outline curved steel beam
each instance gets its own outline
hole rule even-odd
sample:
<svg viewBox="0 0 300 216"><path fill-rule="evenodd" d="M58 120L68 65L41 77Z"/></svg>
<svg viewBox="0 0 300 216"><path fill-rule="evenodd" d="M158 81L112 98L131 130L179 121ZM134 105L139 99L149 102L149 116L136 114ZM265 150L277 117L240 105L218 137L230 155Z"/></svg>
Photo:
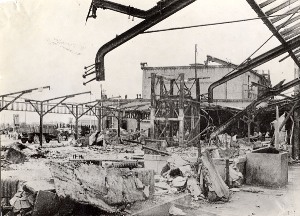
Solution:
<svg viewBox="0 0 300 216"><path fill-rule="evenodd" d="M93 0L91 4L97 8L106 9L125 14L131 16L144 19L149 18L150 16L166 7L178 0L164 0L157 2L157 5L152 8L148 10L143 10L129 6L127 6L117 3L105 0Z"/></svg>
<svg viewBox="0 0 300 216"><path fill-rule="evenodd" d="M164 8L143 21L125 32L118 36L101 47L98 51L96 55L95 62L96 76L96 80L99 81L105 80L104 71L105 71L104 66L104 56L109 52L133 38L148 29L170 16L180 10L197 0L172 0L175 2Z"/></svg>

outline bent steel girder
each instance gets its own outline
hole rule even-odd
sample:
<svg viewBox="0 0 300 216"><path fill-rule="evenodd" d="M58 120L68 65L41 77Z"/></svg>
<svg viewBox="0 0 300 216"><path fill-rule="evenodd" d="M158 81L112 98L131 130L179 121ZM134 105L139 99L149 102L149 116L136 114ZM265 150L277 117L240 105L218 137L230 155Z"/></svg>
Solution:
<svg viewBox="0 0 300 216"><path fill-rule="evenodd" d="M208 89L208 102L211 103L213 102L213 89L222 84L232 79L245 73L250 70L271 60L281 55L286 52L290 49L294 49L295 48L300 47L300 36L297 37L287 42L286 43L285 45L281 45L272 49L261 55L239 66L236 70L236 71L230 74L211 84Z"/></svg>
<svg viewBox="0 0 300 216"><path fill-rule="evenodd" d="M93 0L92 3L92 5L96 7L96 8L107 9L121 13L131 16L144 19L148 18L155 13L158 12L164 8L168 6L178 0L166 0L157 2L157 5L148 10L142 10L134 7L128 6L123 5L118 3L113 2L104 0Z"/></svg>
<svg viewBox="0 0 300 216"><path fill-rule="evenodd" d="M197 0L172 0L173 3L155 13L148 18L115 38L102 46L98 51L96 55L95 62L96 81L100 81L105 80L105 78L104 71L105 73L104 64L104 56L109 52L133 38L148 29L170 16L180 10L187 6L196 1Z"/></svg>
<svg viewBox="0 0 300 216"><path fill-rule="evenodd" d="M254 108L260 103L269 98L277 95L284 91L285 91L295 86L300 84L300 79L298 78L297 78L277 88L271 88L262 95L256 100L251 103L243 110L239 112L231 118L226 122L217 128L210 136L210 140L211 140L221 133L233 123L239 119L248 112Z"/></svg>

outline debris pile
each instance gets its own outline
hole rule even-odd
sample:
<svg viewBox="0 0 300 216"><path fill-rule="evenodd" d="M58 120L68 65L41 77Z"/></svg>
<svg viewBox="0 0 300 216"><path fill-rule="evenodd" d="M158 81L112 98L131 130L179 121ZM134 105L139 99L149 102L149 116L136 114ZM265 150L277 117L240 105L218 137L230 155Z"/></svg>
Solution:
<svg viewBox="0 0 300 216"><path fill-rule="evenodd" d="M155 195L168 194L177 193L182 192L187 190L192 196L194 200L205 199L212 202L220 200L225 201L229 201L229 189L221 177L216 168L210 155L209 151L205 151L199 162L191 164L191 163L183 159L179 155L174 154L169 158L166 165L162 170L161 175L155 175Z"/></svg>

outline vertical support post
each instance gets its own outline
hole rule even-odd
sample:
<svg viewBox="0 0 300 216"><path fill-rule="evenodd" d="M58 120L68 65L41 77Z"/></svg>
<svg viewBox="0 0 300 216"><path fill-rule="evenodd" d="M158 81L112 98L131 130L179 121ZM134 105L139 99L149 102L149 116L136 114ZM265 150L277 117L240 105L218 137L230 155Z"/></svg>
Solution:
<svg viewBox="0 0 300 216"><path fill-rule="evenodd" d="M98 130L100 133L101 129L101 120L102 122L101 113L101 108L98 108Z"/></svg>
<svg viewBox="0 0 300 216"><path fill-rule="evenodd" d="M248 132L248 143L250 143L251 131L251 120L249 120L251 119L247 120Z"/></svg>
<svg viewBox="0 0 300 216"><path fill-rule="evenodd" d="M279 126L280 128L279 121L279 109L277 105L276 108L276 123L274 125L275 128L273 129L275 129L274 134L275 132L274 136L275 134L275 139L274 144L276 149L277 148L278 150L279 146Z"/></svg>
<svg viewBox="0 0 300 216"><path fill-rule="evenodd" d="M41 102L40 107L40 132L39 136L40 135L39 137L40 145L42 148L43 138L43 102Z"/></svg>
<svg viewBox="0 0 300 216"><path fill-rule="evenodd" d="M155 131L154 125L155 119L156 102L155 87L156 75L155 73L151 73L151 102L150 119L150 136L153 140L154 139Z"/></svg>
<svg viewBox="0 0 300 216"><path fill-rule="evenodd" d="M180 76L180 88L179 105L179 114L178 118L179 122L179 132L178 130L179 138L179 146L183 146L184 144L184 74L182 73L178 76Z"/></svg>
<svg viewBox="0 0 300 216"><path fill-rule="evenodd" d="M195 82L196 86L196 99L199 103L200 101L200 78L196 78Z"/></svg>
<svg viewBox="0 0 300 216"><path fill-rule="evenodd" d="M79 121L78 114L78 105L76 105L75 108L75 140L79 139L78 138L78 119Z"/></svg>
<svg viewBox="0 0 300 216"><path fill-rule="evenodd" d="M195 80L196 88L196 99L198 103L199 101L199 104L201 100L200 91L200 78L196 78ZM200 135L198 146L198 158L202 157L201 156L201 137ZM201 133L201 107L199 110L199 119L200 117L199 124L199 133Z"/></svg>
<svg viewBox="0 0 300 216"><path fill-rule="evenodd" d="M171 79L170 82L170 89L169 94L170 96L174 95L174 87L175 79ZM174 125L173 121L170 121L170 126L169 130L170 130L169 136L172 140L174 134L173 129L174 131ZM174 117L174 105L173 101L170 101L170 113L169 117L171 118Z"/></svg>
<svg viewBox="0 0 300 216"><path fill-rule="evenodd" d="M164 96L164 81L162 75L160 78L159 76L160 90L160 98L163 98Z"/></svg>
<svg viewBox="0 0 300 216"><path fill-rule="evenodd" d="M120 109L118 109L118 120L117 118L118 122L117 120L118 126L118 138L120 141L120 128L121 120Z"/></svg>
<svg viewBox="0 0 300 216"><path fill-rule="evenodd" d="M295 160L299 160L300 156L300 133L299 135L300 127L300 111L299 109L295 109L294 114L294 124L293 141L293 157Z"/></svg>
<svg viewBox="0 0 300 216"><path fill-rule="evenodd" d="M226 171L226 177L225 178L226 184L229 188L230 184L230 180L229 165L229 160L227 157L226 162L226 166L225 164L226 168L225 167Z"/></svg>
<svg viewBox="0 0 300 216"><path fill-rule="evenodd" d="M138 112L137 117L136 121L137 119L137 130L140 130L141 117L141 113L139 113Z"/></svg>

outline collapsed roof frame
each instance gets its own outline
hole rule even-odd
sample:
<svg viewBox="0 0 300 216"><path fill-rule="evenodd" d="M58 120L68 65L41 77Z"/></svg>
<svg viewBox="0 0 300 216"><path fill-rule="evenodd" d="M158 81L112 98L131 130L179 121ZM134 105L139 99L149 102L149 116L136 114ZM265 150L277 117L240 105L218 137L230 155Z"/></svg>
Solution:
<svg viewBox="0 0 300 216"><path fill-rule="evenodd" d="M293 17L300 9L299 5L295 6L287 12L292 14L291 18L290 18L283 23L275 26L276 23L288 17L288 13L282 15L272 19L266 17L273 15L277 12L285 9L295 3L299 2L299 0L291 0L285 1L277 6L275 6L269 9L265 9L265 13L263 10L266 6L275 5L273 4L280 1L274 0L272 1L268 0L258 5L255 0L246 0L251 7L257 14L261 18L264 23L278 40L286 47L289 54L297 66L300 68L300 55L295 55L300 51L296 49L294 50L287 45L287 40L291 39L300 34L299 30L300 22L300 16ZM286 26L293 24L293 26L289 27Z"/></svg>
<svg viewBox="0 0 300 216"><path fill-rule="evenodd" d="M29 102L31 105L39 115L40 117L40 123L39 128L40 126L39 134L39 138L40 146L42 146L43 140L43 117L56 107L61 104L66 100L69 98L76 97L74 96L85 94L91 94L91 91L86 91L88 92L85 92L73 94L57 97L45 100L40 101L36 100L26 99L25 102ZM46 111L42 108L44 108L44 103L46 102L58 100L58 99L62 99L58 102L52 107ZM33 102L36 102L36 104L31 103ZM38 107L39 105L40 107L40 108Z"/></svg>

